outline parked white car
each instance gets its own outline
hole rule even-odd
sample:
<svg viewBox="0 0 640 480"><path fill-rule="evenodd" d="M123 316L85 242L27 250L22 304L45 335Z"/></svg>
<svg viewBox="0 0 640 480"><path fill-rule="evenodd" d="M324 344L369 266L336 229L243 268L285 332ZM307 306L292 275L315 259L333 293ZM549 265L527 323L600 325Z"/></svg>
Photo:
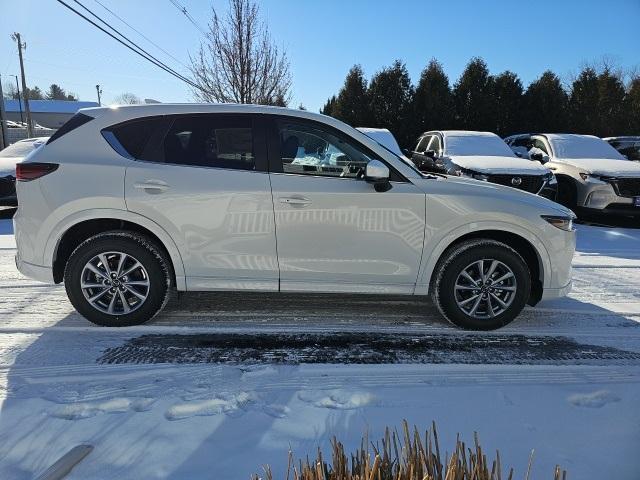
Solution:
<svg viewBox="0 0 640 480"><path fill-rule="evenodd" d="M49 137L35 137L18 141L0 151L0 207L11 206L17 206L17 201L15 185L16 164L20 162L32 151L45 143Z"/></svg>
<svg viewBox="0 0 640 480"><path fill-rule="evenodd" d="M542 196L554 200L556 195L557 183L552 171L538 163L533 163L517 156L501 138L491 132L463 131L433 131L424 133L417 141L415 147L411 154L411 159L422 172L443 172L448 174L471 177L480 180L512 187Z"/></svg>
<svg viewBox="0 0 640 480"><path fill-rule="evenodd" d="M575 245L572 212L556 203L517 190L470 179L423 174L366 135L330 117L304 111L261 106L160 104L82 110L17 168L19 208L14 218L18 269L27 276L46 282L63 282L72 304L83 316L100 325L127 326L150 320L164 306L170 291L251 290L281 292L406 294L431 296L446 318L463 328L492 329L508 324L526 304L567 294L571 285L571 260Z"/></svg>
<svg viewBox="0 0 640 480"><path fill-rule="evenodd" d="M558 202L578 212L609 214L640 217L640 163L628 160L607 142L595 136L571 134L520 134L504 139L512 148L526 151L530 159L543 164L554 172L558 181Z"/></svg>

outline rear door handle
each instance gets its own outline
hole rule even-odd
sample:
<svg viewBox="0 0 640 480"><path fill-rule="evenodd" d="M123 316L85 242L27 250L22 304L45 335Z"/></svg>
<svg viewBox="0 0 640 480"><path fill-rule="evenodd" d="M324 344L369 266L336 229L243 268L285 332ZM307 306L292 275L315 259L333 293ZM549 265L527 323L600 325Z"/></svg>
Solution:
<svg viewBox="0 0 640 480"><path fill-rule="evenodd" d="M157 180L149 180L142 182L137 182L133 184L133 188L140 189L147 191L155 191L155 193L165 191L169 189L169 185L167 183Z"/></svg>
<svg viewBox="0 0 640 480"><path fill-rule="evenodd" d="M312 203L308 198L300 196L292 196L290 197L280 197L279 200L280 203L295 206L306 206Z"/></svg>

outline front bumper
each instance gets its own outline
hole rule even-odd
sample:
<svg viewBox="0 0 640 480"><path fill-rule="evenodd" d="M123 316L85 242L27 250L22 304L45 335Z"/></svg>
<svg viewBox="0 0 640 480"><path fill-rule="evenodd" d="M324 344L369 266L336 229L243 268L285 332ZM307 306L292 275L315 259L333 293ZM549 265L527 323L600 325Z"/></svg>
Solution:
<svg viewBox="0 0 640 480"><path fill-rule="evenodd" d="M578 207L588 212L593 213L632 216L640 216L640 206L635 206L635 195L621 195L614 181L609 182L601 181L596 182L585 182L582 192L578 199ZM637 196L640 197L639 191Z"/></svg>

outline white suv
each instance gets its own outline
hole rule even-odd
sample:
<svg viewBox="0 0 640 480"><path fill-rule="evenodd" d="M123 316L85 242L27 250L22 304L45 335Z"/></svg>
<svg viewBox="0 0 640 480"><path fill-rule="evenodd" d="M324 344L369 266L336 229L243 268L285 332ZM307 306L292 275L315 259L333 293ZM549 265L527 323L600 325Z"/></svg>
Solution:
<svg viewBox="0 0 640 480"><path fill-rule="evenodd" d="M84 109L17 167L18 211L14 218L18 252L15 260L21 272L40 281L64 283L70 300L79 312L95 324L114 326L137 325L157 315L172 291L252 290L278 292L359 293L431 295L445 317L463 328L492 329L509 323L529 303L566 294L571 286L571 258L576 244L571 211L546 199L510 188L455 176L424 175L367 136L335 119L305 111L247 105L157 105Z"/></svg>

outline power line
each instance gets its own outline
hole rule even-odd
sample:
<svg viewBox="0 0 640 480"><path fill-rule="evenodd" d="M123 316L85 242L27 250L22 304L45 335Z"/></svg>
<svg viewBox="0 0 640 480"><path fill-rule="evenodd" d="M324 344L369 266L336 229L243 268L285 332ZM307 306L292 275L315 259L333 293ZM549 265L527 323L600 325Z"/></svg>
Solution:
<svg viewBox="0 0 640 480"><path fill-rule="evenodd" d="M118 42L130 50L168 73L197 89L206 92L203 88L196 84L191 80L175 71L140 47L102 19L92 12L86 7L76 0L73 0L83 8L117 34L124 39L124 41L117 37L71 6L62 0L56 0L61 4Z"/></svg>
<svg viewBox="0 0 640 480"><path fill-rule="evenodd" d="M189 69L189 67L170 53L153 41L140 31L134 27L120 16L106 6L98 0L93 0L98 4L104 9L123 23L131 29L137 33L150 43L170 57L174 60L179 63L186 68Z"/></svg>
<svg viewBox="0 0 640 480"><path fill-rule="evenodd" d="M185 81L189 81L188 79L164 63L159 60L137 44L124 35L119 31L92 11L78 0L73 1L95 18L118 35L124 40L134 47L140 52L144 53L144 54L148 59L152 59L156 64L159 64L168 69L175 75L177 75Z"/></svg>
<svg viewBox="0 0 640 480"><path fill-rule="evenodd" d="M205 36L209 35L208 34L195 20L190 14L187 10L185 6L181 5L177 0L169 0L179 11L185 15L185 16L195 27L198 30Z"/></svg>

